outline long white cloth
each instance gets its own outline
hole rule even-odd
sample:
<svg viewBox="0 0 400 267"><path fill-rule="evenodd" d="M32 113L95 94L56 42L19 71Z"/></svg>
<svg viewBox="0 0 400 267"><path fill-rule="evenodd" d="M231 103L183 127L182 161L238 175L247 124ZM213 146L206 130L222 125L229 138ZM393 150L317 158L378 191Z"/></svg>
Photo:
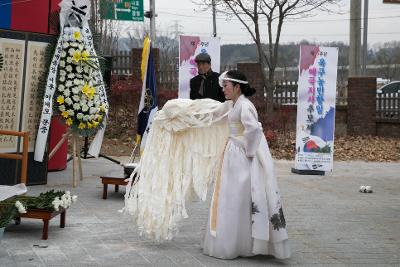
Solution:
<svg viewBox="0 0 400 267"><path fill-rule="evenodd" d="M132 173L131 177L137 173L140 178L135 184L128 183L125 199L125 212L134 216L137 225L141 232L150 238L158 241L171 239L177 228L177 223L183 218L188 216L185 207L185 202L194 194L205 201L208 186L219 170L222 155L229 132L227 121L227 115L230 109L229 103L223 104L210 99L195 100L183 99L175 99L167 102L162 110L156 113L146 144L145 150L136 170Z"/></svg>
<svg viewBox="0 0 400 267"><path fill-rule="evenodd" d="M248 256L256 254L272 254L279 258L286 258L290 256L290 250L287 241L286 223L283 214L279 191L274 173L272 160L262 128L257 118L257 113L251 102L242 95L234 105L230 100L222 104L209 99L195 100L179 99L167 102L163 109L156 114L143 157L133 175L137 174L139 178L138 182L133 184L129 183L125 197L125 212L133 215L141 233L154 240L159 241L171 239L177 229L177 224L182 218L187 217L185 203L194 193L204 201L207 194L207 188L213 178L216 182L210 213L210 223L207 228L205 247L205 253L220 258L233 258L239 256ZM248 245L243 245L246 238Z"/></svg>

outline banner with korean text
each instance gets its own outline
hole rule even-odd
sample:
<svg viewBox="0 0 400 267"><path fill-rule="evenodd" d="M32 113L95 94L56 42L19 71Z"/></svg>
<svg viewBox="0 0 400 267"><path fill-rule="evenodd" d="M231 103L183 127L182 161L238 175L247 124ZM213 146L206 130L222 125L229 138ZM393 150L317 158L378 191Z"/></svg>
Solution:
<svg viewBox="0 0 400 267"><path fill-rule="evenodd" d="M183 36L181 35L179 39L179 87L178 98L189 98L190 92L190 79L198 74L197 66L194 60L196 56L200 53L208 53L211 58L211 69L216 72L220 72L220 39L216 37Z"/></svg>
<svg viewBox="0 0 400 267"><path fill-rule="evenodd" d="M296 148L295 169L300 170L332 171L333 162L335 119L336 87L338 56L338 48L334 47L304 46L300 46L300 50L298 92L297 112L296 135Z"/></svg>

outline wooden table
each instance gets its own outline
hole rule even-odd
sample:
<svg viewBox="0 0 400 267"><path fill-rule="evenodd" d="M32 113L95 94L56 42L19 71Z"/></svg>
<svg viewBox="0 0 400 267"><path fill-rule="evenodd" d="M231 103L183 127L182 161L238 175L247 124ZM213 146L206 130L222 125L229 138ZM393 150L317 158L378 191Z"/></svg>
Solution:
<svg viewBox="0 0 400 267"><path fill-rule="evenodd" d="M114 185L115 185L115 192L118 192L119 190L119 185L127 185L127 183L129 183L124 180L128 178L118 177L116 177L100 176L103 186L103 199L107 199L108 186L109 184Z"/></svg>
<svg viewBox="0 0 400 267"><path fill-rule="evenodd" d="M42 219L43 221L43 226L42 237L43 241L48 239L48 231L49 221L56 216L60 214L60 228L64 228L65 226L66 213L66 209L60 208L59 211L49 211L41 209L28 209L27 212L19 215L20 217L16 219L16 223L18 224L21 222L21 218L25 218Z"/></svg>

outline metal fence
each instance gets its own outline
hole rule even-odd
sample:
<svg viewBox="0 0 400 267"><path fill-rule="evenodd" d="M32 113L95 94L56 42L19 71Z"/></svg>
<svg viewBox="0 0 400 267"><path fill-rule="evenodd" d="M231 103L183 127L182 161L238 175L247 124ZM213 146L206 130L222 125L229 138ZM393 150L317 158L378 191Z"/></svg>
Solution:
<svg viewBox="0 0 400 267"><path fill-rule="evenodd" d="M112 74L121 75L132 75L132 55L131 51L113 51L111 52L112 60Z"/></svg>
<svg viewBox="0 0 400 267"><path fill-rule="evenodd" d="M132 55L132 51L112 51L111 55L112 57L112 74L117 75L124 75L128 76L132 75L133 70L132 61L133 63ZM157 74L157 80L160 85L165 88L172 89L178 89L178 69L176 65L161 65L160 70Z"/></svg>
<svg viewBox="0 0 400 267"><path fill-rule="evenodd" d="M297 87L298 89L297 81L275 81L275 89L273 99L274 103L283 104L296 104L297 102Z"/></svg>
<svg viewBox="0 0 400 267"><path fill-rule="evenodd" d="M178 74L178 67L175 65L162 65L161 64L159 73L157 78L159 83L161 87L173 90L178 90L178 85L179 81Z"/></svg>
<svg viewBox="0 0 400 267"><path fill-rule="evenodd" d="M400 122L400 93L381 93L376 95L376 118L399 122ZM297 90L298 88L297 81L276 81L275 84L274 99L274 103L289 105L288 104L296 105L297 103ZM112 54L113 59L112 74L132 76L132 66L131 51L114 51ZM178 89L179 80L178 73L178 69L176 65L162 65L157 77L159 85L163 88L174 90ZM336 105L347 105L347 83L340 83L337 85L336 100ZM235 69L235 66L221 66L222 71Z"/></svg>
<svg viewBox="0 0 400 267"><path fill-rule="evenodd" d="M275 103L282 104L297 104L297 96L298 86L297 81L275 81L275 87L274 96L273 98ZM338 84L336 94L336 105L347 105L347 84Z"/></svg>
<svg viewBox="0 0 400 267"><path fill-rule="evenodd" d="M176 65L162 65L161 64L159 73L157 78L160 85L160 86L168 89L177 90L179 85L179 67ZM230 70L236 69L236 66L230 65L223 65L225 66L221 66L221 72L225 71Z"/></svg>
<svg viewBox="0 0 400 267"><path fill-rule="evenodd" d="M395 118L399 117L398 103L399 99L398 94L379 94L377 97L377 118ZM297 104L297 81L275 81L276 89L274 93L274 102L281 104ZM113 64L112 69L112 74L123 75L132 75L132 55L131 51L111 51ZM157 76L158 82L161 87L173 90L178 89L179 80L178 73L178 67L175 65L162 65ZM339 83L337 86L336 105L347 105L347 83ZM220 67L221 71L236 69L236 66L232 65L225 65Z"/></svg>
<svg viewBox="0 0 400 267"><path fill-rule="evenodd" d="M385 119L393 121L397 121L400 122L400 94L398 93L381 93L376 95L376 115L377 119Z"/></svg>

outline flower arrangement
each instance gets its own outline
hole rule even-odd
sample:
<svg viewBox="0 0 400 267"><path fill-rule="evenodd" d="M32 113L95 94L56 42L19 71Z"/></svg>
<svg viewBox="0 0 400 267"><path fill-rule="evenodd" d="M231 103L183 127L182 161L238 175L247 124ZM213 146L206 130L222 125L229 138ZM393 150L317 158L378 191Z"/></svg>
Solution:
<svg viewBox="0 0 400 267"><path fill-rule="evenodd" d="M50 211L58 211L62 208L66 209L71 206L71 204L77 201L77 196L72 194L68 191L57 191L51 190L44 193L40 193L39 196L17 196L16 199L24 202L28 209L42 209Z"/></svg>
<svg viewBox="0 0 400 267"><path fill-rule="evenodd" d="M70 195L72 194L68 191L67 191L64 193L59 191L58 194L59 195L55 197L51 203L54 210L57 211L61 208L60 207L65 209L69 207L73 203L77 201L77 196L75 195Z"/></svg>
<svg viewBox="0 0 400 267"><path fill-rule="evenodd" d="M57 88L55 95L57 104L57 109L64 119L66 124L81 135L86 136L93 135L98 128L103 126L103 120L108 108L106 103L102 103L98 88L100 84L96 84L95 76L97 71L99 71L99 66L96 60L97 56L90 54L90 49L84 41L80 28L74 27L65 27L63 33L63 46L60 55L60 59L58 71Z"/></svg>
<svg viewBox="0 0 400 267"><path fill-rule="evenodd" d="M26 213L30 209L42 209L50 211L58 211L61 209L65 209L71 206L75 202L77 201L77 196L72 194L68 191L57 191L51 190L44 193L40 193L39 196L17 196L9 200L4 201L0 201L0 228L5 227L9 222L15 218L20 214Z"/></svg>
<svg viewBox="0 0 400 267"><path fill-rule="evenodd" d="M12 203L4 202L0 202L0 228L3 228L8 225L9 222L15 218L18 217L19 214L26 213L26 208L20 201L16 201Z"/></svg>

